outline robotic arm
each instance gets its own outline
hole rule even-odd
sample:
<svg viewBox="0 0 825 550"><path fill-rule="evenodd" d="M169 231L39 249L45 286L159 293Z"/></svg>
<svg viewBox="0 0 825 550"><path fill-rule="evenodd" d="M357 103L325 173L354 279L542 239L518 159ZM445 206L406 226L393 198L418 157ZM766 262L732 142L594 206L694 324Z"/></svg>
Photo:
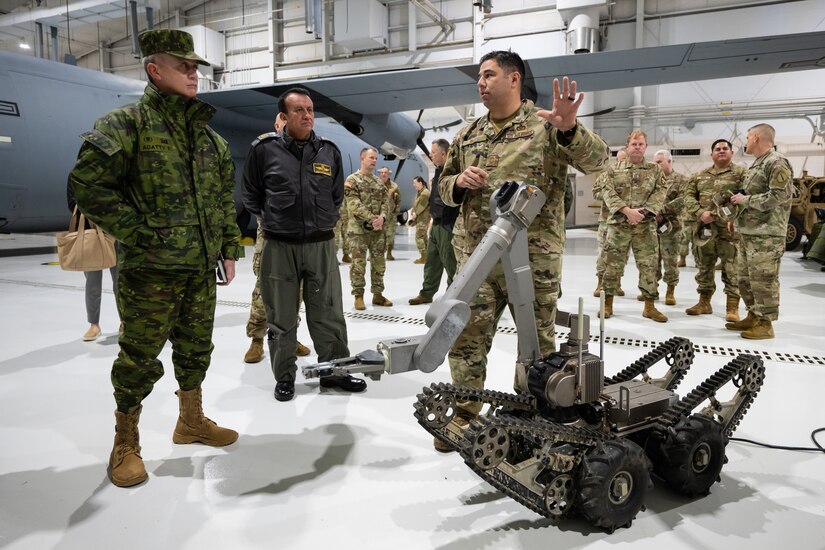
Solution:
<svg viewBox="0 0 825 550"><path fill-rule="evenodd" d="M546 199L541 190L528 184L510 181L505 183L491 198L492 225L444 295L433 303L424 317L429 330L425 335L381 341L375 350L366 350L354 356L302 367L305 378L309 378L360 373L379 381L382 374L395 374L417 370L429 373L434 371L441 363L470 318L469 303L498 261L502 260L510 300L518 332L519 362L528 365L540 358L539 346L533 309L534 293L529 261L526 230L539 213Z"/></svg>

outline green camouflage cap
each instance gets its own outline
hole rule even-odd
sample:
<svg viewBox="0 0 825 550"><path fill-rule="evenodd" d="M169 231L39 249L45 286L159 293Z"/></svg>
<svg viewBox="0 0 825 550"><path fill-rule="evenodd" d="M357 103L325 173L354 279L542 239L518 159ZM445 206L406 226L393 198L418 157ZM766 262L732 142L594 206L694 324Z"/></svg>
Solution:
<svg viewBox="0 0 825 550"><path fill-rule="evenodd" d="M139 35L139 42L142 56L145 57L159 53L166 53L184 59L195 61L199 64L208 66L211 64L199 56L194 51L194 44L192 36L188 32L172 29L158 29L145 31Z"/></svg>

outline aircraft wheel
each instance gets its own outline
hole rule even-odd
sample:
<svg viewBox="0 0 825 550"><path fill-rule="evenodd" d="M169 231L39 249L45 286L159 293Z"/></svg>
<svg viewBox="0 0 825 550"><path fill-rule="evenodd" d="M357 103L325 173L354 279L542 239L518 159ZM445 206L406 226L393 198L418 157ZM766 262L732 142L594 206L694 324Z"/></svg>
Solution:
<svg viewBox="0 0 825 550"><path fill-rule="evenodd" d="M691 497L708 494L711 486L717 481L725 460L726 439L723 434L722 426L711 418L700 414L695 414L690 417L682 420L674 426L674 432L667 433L664 440L658 439L650 441L648 449L654 464L654 472L665 480L673 489L682 494Z"/></svg>
<svg viewBox="0 0 825 550"><path fill-rule="evenodd" d="M617 439L602 442L586 454L582 463L579 476L579 493L577 497L577 508L586 520L611 532L618 527L628 527L642 508L646 493L652 486L649 472L651 463L640 447L632 441L624 439Z"/></svg>

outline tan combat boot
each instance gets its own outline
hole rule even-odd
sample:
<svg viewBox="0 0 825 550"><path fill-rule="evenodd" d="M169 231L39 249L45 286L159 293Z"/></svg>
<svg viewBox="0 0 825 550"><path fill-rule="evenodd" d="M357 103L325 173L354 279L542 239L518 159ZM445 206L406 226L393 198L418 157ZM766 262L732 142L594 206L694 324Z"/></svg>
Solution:
<svg viewBox="0 0 825 550"><path fill-rule="evenodd" d="M743 338L756 340L767 339L771 339L775 337L771 321L763 318L758 318L755 322L753 327L745 330L740 334Z"/></svg>
<svg viewBox="0 0 825 550"><path fill-rule="evenodd" d="M411 305L431 304L433 301L432 297L427 297L420 294L412 298L407 302Z"/></svg>
<svg viewBox="0 0 825 550"><path fill-rule="evenodd" d="M306 346L299 342L297 342L296 347L296 356L308 356L311 352L311 350Z"/></svg>
<svg viewBox="0 0 825 550"><path fill-rule="evenodd" d="M380 293L374 293L372 299L372 304L379 306L384 306L388 307L394 304Z"/></svg>
<svg viewBox="0 0 825 550"><path fill-rule="evenodd" d="M746 318L739 321L726 323L725 328L729 330L736 331L742 331L750 329L754 327L757 321L757 317L750 311L747 312Z"/></svg>
<svg viewBox="0 0 825 550"><path fill-rule="evenodd" d="M426 257L425 255L421 255L419 258L414 261L414 264L425 264L426 262Z"/></svg>
<svg viewBox="0 0 825 550"><path fill-rule="evenodd" d="M597 286L593 293L594 298L595 297L599 297L602 289L603 277L603 275L597 275L598 279L597 282Z"/></svg>
<svg viewBox="0 0 825 550"><path fill-rule="evenodd" d="M351 263L351 257L348 253L344 253L342 257L342 262L345 263Z"/></svg>
<svg viewBox="0 0 825 550"><path fill-rule="evenodd" d="M665 302L666 305L676 305L675 292L675 285L668 284L666 293Z"/></svg>
<svg viewBox="0 0 825 550"><path fill-rule="evenodd" d="M612 317L613 313L613 295L606 295L604 305L604 318L606 319Z"/></svg>
<svg viewBox="0 0 825 550"><path fill-rule="evenodd" d="M653 299L649 300L645 300L645 305L643 311L643 317L651 319L657 322L663 323L668 321L667 317L655 308Z"/></svg>
<svg viewBox="0 0 825 550"><path fill-rule="evenodd" d="M723 270L723 264L721 260L720 261L714 268L714 270L719 270L719 271Z"/></svg>
<svg viewBox="0 0 825 550"><path fill-rule="evenodd" d="M711 297L711 293L705 292L700 293L700 298L698 303L691 307L686 309L686 313L689 315L712 314L713 313L712 308L710 301Z"/></svg>
<svg viewBox="0 0 825 550"><path fill-rule="evenodd" d="M645 302L646 300L643 294L639 293L641 294L638 294L636 299L641 302Z"/></svg>
<svg viewBox="0 0 825 550"><path fill-rule="evenodd" d="M142 406L138 406L134 411L127 413L115 410L116 422L116 431L113 448L110 457L108 469L109 477L113 484L119 487L129 487L139 484L149 478L140 454L138 424Z"/></svg>
<svg viewBox="0 0 825 550"><path fill-rule="evenodd" d="M264 357L263 342L263 338L252 338L251 344L244 357L244 363L256 363L262 361Z"/></svg>
<svg viewBox="0 0 825 550"><path fill-rule="evenodd" d="M686 255L680 255L680 258L677 264L677 267L686 267Z"/></svg>
<svg viewBox="0 0 825 550"><path fill-rule="evenodd" d="M365 310L366 308L363 298L363 295L357 295L355 296L354 305L354 309L359 310Z"/></svg>
<svg viewBox="0 0 825 550"><path fill-rule="evenodd" d="M738 311L739 297L727 296L726 309L726 315L725 319L729 322L736 322L740 320Z"/></svg>
<svg viewBox="0 0 825 550"><path fill-rule="evenodd" d="M621 279L620 281L619 287L616 291L615 295L622 297L625 296L625 292L624 291L621 287Z"/></svg>
<svg viewBox="0 0 825 550"><path fill-rule="evenodd" d="M392 254L392 246L388 246L387 248L386 255L386 260L391 261L395 260L394 256Z"/></svg>
<svg viewBox="0 0 825 550"><path fill-rule="evenodd" d="M177 444L188 444L198 442L206 445L218 447L228 445L235 442L239 437L236 431L218 426L215 422L204 416L202 409L202 398L201 387L187 391L180 389L176 392L179 398L179 404L180 414L173 435L173 442Z"/></svg>

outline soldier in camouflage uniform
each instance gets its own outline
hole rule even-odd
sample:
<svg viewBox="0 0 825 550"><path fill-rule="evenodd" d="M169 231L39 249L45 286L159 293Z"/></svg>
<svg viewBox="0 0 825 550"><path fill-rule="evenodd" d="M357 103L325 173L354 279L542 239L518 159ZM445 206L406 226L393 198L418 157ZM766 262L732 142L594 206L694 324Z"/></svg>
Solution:
<svg viewBox="0 0 825 550"><path fill-rule="evenodd" d="M676 305L675 294L675 289L679 281L678 261L682 235L682 223L686 178L673 170L673 162L671 153L667 150L661 149L654 154L654 163L658 165L663 173L663 182L667 189L662 210L656 217L658 228L657 232L659 247L659 261L657 265L657 282L663 278L667 286L665 304L670 305Z"/></svg>
<svg viewBox="0 0 825 550"><path fill-rule="evenodd" d="M656 164L645 161L644 156L647 146L646 133L636 129L628 135L626 148L628 160L606 170L602 195L609 211L605 256L605 272L603 282L605 294L605 317L612 316L613 297L618 289L620 278L628 258L628 250L632 248L639 275L639 288L644 302L643 317L659 322L667 322L667 317L656 309L653 302L658 298L656 274L659 259L656 217L662 210L666 189L662 177L662 172Z"/></svg>
<svg viewBox="0 0 825 550"><path fill-rule="evenodd" d="M478 82L479 96L490 112L458 132L451 146L439 181L441 196L447 206L461 206L459 218L463 219L465 232L461 264L477 246L492 223L489 205L491 196L506 180L518 180L537 186L548 197L540 213L527 231L529 251L535 295L534 305L541 355L546 356L555 350L554 336L556 307L565 241L563 196L568 163L586 174L601 169L609 158L609 150L603 140L575 120L583 95L576 98L576 84L565 77L562 86L554 80L553 111L540 110L530 101L520 99L524 65L520 57L511 51L494 51L481 58ZM471 317L448 355L453 383L482 389L486 376L486 365L497 323L507 303L508 294L500 261L489 275L470 304ZM458 404L457 418L465 420L479 414L480 404L464 402ZM524 381L524 372L517 372L518 386ZM436 439L436 449L445 450Z"/></svg>
<svg viewBox="0 0 825 550"><path fill-rule="evenodd" d="M392 302L383 296L386 262L384 254L386 250L385 225L390 217L390 202L388 190L384 183L373 174L377 159L377 151L369 147L362 150L360 156L361 166L359 170L348 177L344 183L347 206L350 215L348 233L352 263L350 270L352 293L355 297L354 307L358 310L366 309L363 299L367 256L369 250L371 292L373 293L372 304L382 306L392 306Z"/></svg>
<svg viewBox="0 0 825 550"><path fill-rule="evenodd" d="M602 172L595 181L592 190L593 198L601 203L600 211L598 220L597 239L597 245L598 249L596 265L597 275L597 286L593 293L593 297L599 297L602 289L604 270L605 272L604 255L605 244L607 233L607 220L609 216L609 211L602 197L602 190L605 180L605 172ZM617 151L615 160L617 164L624 161L627 155L624 149ZM615 294L622 297L625 294L621 287L621 282Z"/></svg>
<svg viewBox="0 0 825 550"><path fill-rule="evenodd" d="M427 255L428 230L431 219L429 205L430 192L427 187L426 181L418 175L412 181L417 192L409 222L409 226L415 226L415 234L416 244L420 254L419 259L414 263L425 263Z"/></svg>
<svg viewBox="0 0 825 550"><path fill-rule="evenodd" d="M712 144L711 155L713 166L692 175L688 182L685 194L685 211L690 221L692 237L697 229L706 225L712 230L712 235L699 241L694 238L694 254L697 270L695 278L699 295L699 302L685 311L689 315L711 314L713 312L711 300L716 288L715 279L715 265L718 257L723 265L722 276L726 298L726 320L732 322L739 321L738 311L739 293L736 266L738 236L729 229L728 219L720 209L719 198L726 192L728 197L733 191L741 188L746 171L743 167L732 163L733 153L732 145L728 140L718 139Z"/></svg>
<svg viewBox="0 0 825 550"><path fill-rule="evenodd" d="M759 124L748 130L745 152L756 158L746 174L743 186L743 193L736 193L729 202L738 206L738 214L735 220L735 226L741 237L738 264L738 275L739 289L748 311L746 318L740 321L726 324L728 330L742 330L741 336L748 339L767 339L774 338L772 322L777 320L780 300L779 285L780 262L785 249L785 240L793 190L793 175L791 166L786 158L773 150L775 139L775 129L767 124Z"/></svg>
<svg viewBox="0 0 825 550"><path fill-rule="evenodd" d="M382 167L379 171L379 177L386 187L390 204L389 212L389 216L385 224L386 259L390 261L395 259L392 254L393 245L394 246L398 215L400 214L401 198L399 187L394 181L390 179L390 169L386 167Z"/></svg>
<svg viewBox="0 0 825 550"><path fill-rule="evenodd" d="M108 471L113 484L127 488L149 478L140 454L138 423L143 401L163 373L163 365L157 358L167 340L172 341L174 373L179 385L180 412L172 441L179 444L198 442L216 447L231 444L239 437L235 431L219 427L203 415L200 388L210 364L216 295L215 265L221 255L225 260L227 285L235 276L235 260L243 255L233 199L234 168L227 143L207 125L215 109L197 99L197 64L209 64L194 53L192 35L176 30L145 31L139 38L145 69L150 81L139 101L114 110L96 122L93 130L83 135L83 143L70 179L80 211L119 241L120 276L117 299L123 323L119 354L114 362L111 375L116 403L116 433Z"/></svg>

